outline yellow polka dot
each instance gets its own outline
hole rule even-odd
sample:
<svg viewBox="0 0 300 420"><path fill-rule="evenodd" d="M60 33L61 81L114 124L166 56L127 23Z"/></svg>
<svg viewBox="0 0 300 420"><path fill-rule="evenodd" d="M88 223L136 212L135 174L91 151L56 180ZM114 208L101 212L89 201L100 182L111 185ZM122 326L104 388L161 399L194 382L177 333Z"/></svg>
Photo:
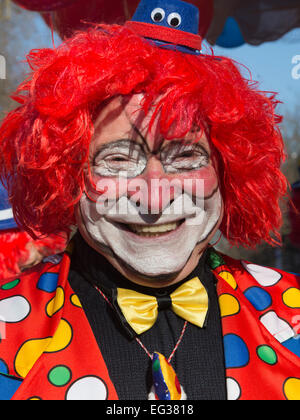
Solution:
<svg viewBox="0 0 300 420"><path fill-rule="evenodd" d="M222 278L235 290L237 289L237 285L236 281L231 273L230 273L226 271L223 271L218 275Z"/></svg>
<svg viewBox="0 0 300 420"><path fill-rule="evenodd" d="M297 401L295 400L300 400L300 379L295 378L291 378L287 380L284 385L284 391L285 395L288 400L292 400Z"/></svg>
<svg viewBox="0 0 300 420"><path fill-rule="evenodd" d="M51 317L52 316L58 312L64 305L64 301L65 299L64 294L64 290L60 287L58 287L56 292L56 296L48 303L46 307L46 311L47 315Z"/></svg>
<svg viewBox="0 0 300 420"><path fill-rule="evenodd" d="M228 294L224 294L219 297L219 302L220 306L221 314L222 317L231 316L237 314L240 310L240 306L238 300L233 296Z"/></svg>
<svg viewBox="0 0 300 420"><path fill-rule="evenodd" d="M41 398L37 397L33 397L28 399L30 400L28 401L41 401Z"/></svg>
<svg viewBox="0 0 300 420"><path fill-rule="evenodd" d="M25 378L36 362L43 353L49 353L61 351L69 345L72 339L72 330L69 324L65 320L61 320L56 332L53 337L41 339L36 339L30 340L24 343L20 349L16 357L15 362L15 369L18 374L23 378Z"/></svg>
<svg viewBox="0 0 300 420"><path fill-rule="evenodd" d="M51 338L46 338L44 339L40 339L30 340L24 343L20 349L16 357L15 362L15 369L18 374L24 379L35 363L43 353L51 341Z"/></svg>
<svg viewBox="0 0 300 420"><path fill-rule="evenodd" d="M81 302L80 301L77 295L73 294L71 297L71 303L75 306L81 308L82 308Z"/></svg>
<svg viewBox="0 0 300 420"><path fill-rule="evenodd" d="M50 345L46 348L46 353L51 353L60 351L64 349L69 345L72 340L72 329L68 322L62 319L51 341Z"/></svg>
<svg viewBox="0 0 300 420"><path fill-rule="evenodd" d="M295 308L300 308L300 290L296 288L289 288L283 295L283 301L288 307Z"/></svg>

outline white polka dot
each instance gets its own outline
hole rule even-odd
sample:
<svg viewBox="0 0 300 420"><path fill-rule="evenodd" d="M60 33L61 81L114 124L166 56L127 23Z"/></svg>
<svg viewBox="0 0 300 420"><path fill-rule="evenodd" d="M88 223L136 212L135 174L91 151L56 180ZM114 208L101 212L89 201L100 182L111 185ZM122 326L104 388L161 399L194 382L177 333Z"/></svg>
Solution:
<svg viewBox="0 0 300 420"><path fill-rule="evenodd" d="M70 401L92 401L107 400L107 388L104 382L99 378L92 376L88 376L90 377L85 377L79 380L72 384L67 393L66 399Z"/></svg>
<svg viewBox="0 0 300 420"><path fill-rule="evenodd" d="M228 400L231 401L235 401L239 399L241 395L241 391L240 387L238 383L235 379L231 378L227 378L226 383L227 381L227 390Z"/></svg>
<svg viewBox="0 0 300 420"><path fill-rule="evenodd" d="M270 311L261 317L260 320L261 322L274 338L281 343L282 343L295 336L295 332L287 322L277 316L277 315L274 311Z"/></svg>
<svg viewBox="0 0 300 420"><path fill-rule="evenodd" d="M282 276L280 273L272 269L253 264L249 264L243 261L242 262L242 263L247 271L252 275L261 286L266 287L274 286L276 284L281 280Z"/></svg>
<svg viewBox="0 0 300 420"><path fill-rule="evenodd" d="M30 305L28 301L24 297L20 296L15 296L13 297L7 298L0 301L0 317L1 321L8 323L16 323L21 321L25 319L29 315L30 311Z"/></svg>

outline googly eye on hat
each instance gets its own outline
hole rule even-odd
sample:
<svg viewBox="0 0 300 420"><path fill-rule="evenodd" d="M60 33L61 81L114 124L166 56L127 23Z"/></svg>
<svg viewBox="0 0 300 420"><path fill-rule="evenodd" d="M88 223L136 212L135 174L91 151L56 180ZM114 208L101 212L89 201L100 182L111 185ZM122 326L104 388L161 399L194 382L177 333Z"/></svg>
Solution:
<svg viewBox="0 0 300 420"><path fill-rule="evenodd" d="M14 219L13 212L8 200L8 196L6 190L0 182L0 231L12 229L17 228L17 225Z"/></svg>
<svg viewBox="0 0 300 420"><path fill-rule="evenodd" d="M162 48L172 49L191 54L201 54L202 37L198 34L200 15L199 10L195 5L179 0L141 0L131 21L127 21L126 25L141 36L150 40Z"/></svg>

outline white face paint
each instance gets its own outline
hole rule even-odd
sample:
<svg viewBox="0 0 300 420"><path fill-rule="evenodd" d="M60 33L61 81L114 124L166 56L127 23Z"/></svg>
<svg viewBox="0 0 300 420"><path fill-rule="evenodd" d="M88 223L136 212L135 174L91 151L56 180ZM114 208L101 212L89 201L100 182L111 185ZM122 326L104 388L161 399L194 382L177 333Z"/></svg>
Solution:
<svg viewBox="0 0 300 420"><path fill-rule="evenodd" d="M82 196L79 207L78 224L87 241L104 255L119 268L129 270L135 275L150 278L175 275L184 269L197 245L200 244L199 253L204 249L218 228L223 214L223 205L215 169L211 161L208 141L204 133L199 140L199 132L189 132L185 138L166 142L159 133L158 127L155 123L150 133L148 129L152 114L145 116L140 109L140 97L136 94L128 103L120 105L120 99L116 98L103 110L95 124L95 135L91 145L90 158L92 169L92 183L88 182L86 186L87 193ZM150 188L150 192L140 194L139 199L129 188L129 180L136 182L144 182L148 186L155 181L169 183L177 179L181 187L186 180L201 180L203 187L199 195L194 187L184 188L168 195L165 188ZM108 193L106 202L105 195L97 194L93 185L103 180L113 183L117 192L114 198ZM149 204L147 200L150 196L151 210L149 215ZM97 204L99 198L104 201Z"/></svg>
<svg viewBox="0 0 300 420"><path fill-rule="evenodd" d="M121 197L118 202L106 209L100 216L96 204L83 194L80 205L82 217L87 231L93 241L100 247L104 246L111 250L117 258L141 275L149 277L174 274L182 270L186 264L197 244L205 242L215 229L221 216L222 208L222 201L219 189L212 196L204 201L204 206L196 208L190 196L186 194L177 197L168 209L167 214L162 213L157 222L151 225L151 230L149 224L145 223L145 215L141 214L134 204L125 196ZM149 231L170 229L170 232L148 237L133 231L137 229L147 231L147 226ZM177 215L176 207L185 209L185 214Z"/></svg>

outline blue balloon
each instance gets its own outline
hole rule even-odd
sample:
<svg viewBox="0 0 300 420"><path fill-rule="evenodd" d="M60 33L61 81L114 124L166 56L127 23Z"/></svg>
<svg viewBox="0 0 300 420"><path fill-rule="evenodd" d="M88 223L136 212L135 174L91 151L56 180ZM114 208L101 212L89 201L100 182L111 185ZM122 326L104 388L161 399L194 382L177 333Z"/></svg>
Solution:
<svg viewBox="0 0 300 420"><path fill-rule="evenodd" d="M222 33L216 42L216 46L217 45L224 48L233 48L241 46L245 44L245 40L242 33L239 25L235 18L229 16L226 22Z"/></svg>

